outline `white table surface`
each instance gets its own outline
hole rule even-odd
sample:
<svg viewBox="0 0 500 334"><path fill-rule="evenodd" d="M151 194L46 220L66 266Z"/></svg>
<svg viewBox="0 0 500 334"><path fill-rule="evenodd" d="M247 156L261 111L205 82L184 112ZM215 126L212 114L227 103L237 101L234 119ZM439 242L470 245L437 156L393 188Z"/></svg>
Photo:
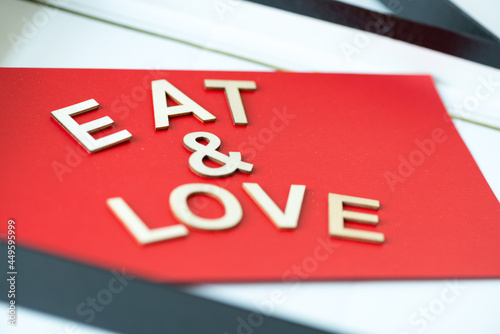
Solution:
<svg viewBox="0 0 500 334"><path fill-rule="evenodd" d="M343 43L354 43L360 31L307 18L258 5L231 0L221 0L234 7L221 16L214 9L214 1L190 1L183 2L167 1L161 6L179 14L172 17L171 26L154 25L153 15L150 23L138 20L133 11L120 18L126 22L132 22L137 28L171 32L177 38L233 54L247 56L265 63L293 70L365 73L429 73L434 76L441 97L451 112L473 93L480 77L491 76L500 83L500 71L467 61L375 35L367 34L370 43L351 59L346 59L338 47ZM191 293L255 310L269 299L273 290L281 290L286 297L270 314L319 328L356 333L500 333L500 279L490 280L458 280L351 282L302 282L297 290L285 283L247 284L207 284L181 287ZM0 0L0 67L116 68L269 71L271 67L136 31L23 1ZM500 199L500 132L455 119L455 125L495 194ZM73 322L19 306L18 311L18 327L6 326L6 320L0 320L0 333L110 333L94 327ZM499 23L494 13L500 13L500 3L488 0L476 5L474 0L455 1L499 35ZM103 17L114 11L113 1L63 1L59 2L96 16L96 7ZM470 116L500 118L500 87ZM451 283L458 292L453 302L447 303L443 312L426 319L419 313L437 303ZM159 1L124 1L132 6L139 6L143 12L159 6ZM12 43L12 33L22 37L30 22L34 27L19 44ZM259 31L252 23L256 16L266 18L266 26ZM175 26L180 18L191 21L197 29ZM245 49L238 36L256 47ZM274 39L281 41L278 49L273 49ZM294 52L294 60L285 57L286 52ZM0 302L0 308L6 307L6 303ZM198 27L207 27L201 33ZM294 29L303 31L300 35ZM268 34L271 25L273 32Z"/></svg>

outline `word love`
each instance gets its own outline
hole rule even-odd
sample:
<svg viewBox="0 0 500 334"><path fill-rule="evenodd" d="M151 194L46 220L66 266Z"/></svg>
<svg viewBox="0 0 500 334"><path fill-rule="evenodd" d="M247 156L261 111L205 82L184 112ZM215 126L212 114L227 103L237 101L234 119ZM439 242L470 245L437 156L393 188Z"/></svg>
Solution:
<svg viewBox="0 0 500 334"><path fill-rule="evenodd" d="M98 108L99 104L93 99L91 99L80 103L50 112L52 117L78 141L89 153L94 153L111 147L129 140L133 137L126 129L98 139L93 138L92 133L114 125L114 120L107 116L79 125L72 117ZM155 125L156 130L169 129L169 118L188 115L193 115L202 122L212 122L216 120L215 116L194 101L166 80L154 80L152 84L152 91ZM224 90L232 117L235 125L247 125L248 121L239 91L252 91L257 89L254 81L230 80L204 80L205 88L212 90ZM168 106L167 101L167 95L179 105ZM250 166L246 165L241 169L246 171Z"/></svg>
<svg viewBox="0 0 500 334"><path fill-rule="evenodd" d="M121 197L107 199L107 205L113 213L137 241L142 245L187 236L189 232L188 227L200 230L214 231L232 229L239 224L243 216L243 212L240 202L231 192L216 185L199 183L180 185L172 191L169 199L170 209L173 215L181 224L167 226L159 228L151 229L144 223ZM346 228L344 224L347 221L373 225L377 225L379 220L377 215L345 210L343 205L378 210L380 206L379 201L330 193L328 197L328 231L330 236L341 238L374 243L383 243L385 239L382 233ZM297 228L306 188L304 185L291 185L285 209L283 212L257 183L242 183L243 189L278 229L293 229ZM188 204L188 197L201 194L209 196L219 201L224 208L224 216L217 218L207 218L201 217L192 212Z"/></svg>
<svg viewBox="0 0 500 334"><path fill-rule="evenodd" d="M220 139L214 134L207 132L195 132L185 135L183 143L186 148L194 153L189 157L189 165L191 170L196 174L205 177L214 178L225 177L234 174L237 170L249 174L252 170L254 165L241 161L241 152L229 152L229 156L217 151L221 144ZM206 166L203 162L204 157L207 157L211 160L222 165L221 167L215 168ZM198 138L208 142L208 145L203 145L198 142Z"/></svg>

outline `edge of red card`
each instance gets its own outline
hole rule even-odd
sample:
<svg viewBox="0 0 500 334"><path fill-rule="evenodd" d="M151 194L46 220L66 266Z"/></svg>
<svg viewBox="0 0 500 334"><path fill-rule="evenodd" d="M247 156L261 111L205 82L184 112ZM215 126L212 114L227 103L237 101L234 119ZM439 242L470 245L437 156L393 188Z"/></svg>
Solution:
<svg viewBox="0 0 500 334"><path fill-rule="evenodd" d="M2 111L0 115L3 186L0 190L2 223L0 233L7 234L7 219L15 219L17 244L103 268L124 268L133 275L158 282L193 282L226 281L443 278L447 277L476 278L500 277L500 206L446 112L429 76L287 73L70 69L25 69L3 68L0 72ZM105 204L108 198L121 196L150 229L179 224L169 208L169 195L174 188L187 183L208 183L227 189L237 198L243 208L243 219L233 228L222 231L189 230L189 236L140 246ZM188 160L191 154L182 144L183 136L194 131L209 131L221 139L221 153L241 152L243 160L255 166L251 174L239 173L223 179L209 179L196 175L189 169ZM125 129L134 136L130 141L90 155L51 116L51 112L89 99L96 99L99 109L74 117L79 124L105 116L111 117L116 125L94 135L100 137ZM332 237L328 233L328 193L380 200L380 209L361 211L378 215L380 223L376 226L346 222L347 228L384 233L385 243L375 244ZM156 131L150 81L165 79L217 118L215 122L203 123L192 116L170 118L170 129ZM242 188L242 182L258 183L283 211L292 184L305 185L306 191L297 229L278 230ZM241 91L241 97L248 119L248 126L234 126L224 91L204 89L204 79L249 80L256 82L256 91ZM217 218L225 211L215 200L198 195L190 200L191 209L201 216Z"/></svg>

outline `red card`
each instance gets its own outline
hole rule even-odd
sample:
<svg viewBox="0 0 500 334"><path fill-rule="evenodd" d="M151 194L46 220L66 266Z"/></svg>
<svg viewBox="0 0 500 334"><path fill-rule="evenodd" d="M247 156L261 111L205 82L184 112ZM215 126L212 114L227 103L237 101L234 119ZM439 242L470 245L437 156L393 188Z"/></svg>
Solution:
<svg viewBox="0 0 500 334"><path fill-rule="evenodd" d="M2 156L1 218L0 233L7 234L7 219L15 219L17 244L105 268L126 267L128 272L150 280L182 282L327 279L372 279L474 277L499 277L500 206L446 113L429 76L418 76L285 73L60 69L0 69L2 110L0 124L3 139ZM188 236L141 245L116 217L105 202L110 198L121 197L149 229L180 225L169 206L170 193L177 187L194 183L212 184L228 190L240 203L243 213L241 221L234 227L219 231L200 230L187 226ZM253 164L253 171L216 179L196 175L189 167L190 151L183 146L184 135L197 131L210 132L221 139L220 153L240 152L243 161ZM73 118L80 124L108 115L115 121L114 127L93 134L96 139L127 129L133 137L127 142L90 154L51 116L50 112L94 98L101 107ZM329 193L379 200L379 210L343 208L379 216L379 224L374 226L346 221L344 228L382 233L386 241L380 244L349 240L329 235ZM156 131L150 82L165 79L217 118L215 122L203 123L192 115L169 118L170 128ZM242 183L257 183L283 211L292 185L305 185L306 189L296 229L279 230L242 188ZM256 82L257 90L240 92L248 122L247 126L234 126L224 91L204 89L204 79L247 80ZM191 211L199 217L218 218L225 212L221 204L204 195L189 198ZM220 165L207 162L213 168Z"/></svg>

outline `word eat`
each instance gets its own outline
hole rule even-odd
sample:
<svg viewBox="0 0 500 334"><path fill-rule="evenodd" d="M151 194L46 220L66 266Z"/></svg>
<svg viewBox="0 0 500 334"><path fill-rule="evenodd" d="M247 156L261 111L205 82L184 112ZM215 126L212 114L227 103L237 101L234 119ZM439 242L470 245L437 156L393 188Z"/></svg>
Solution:
<svg viewBox="0 0 500 334"><path fill-rule="evenodd" d="M79 125L72 117L98 108L99 104L93 99L50 112L52 117L65 129L90 153L94 153L132 139L132 134L126 129L95 140L91 133L104 129L114 124L114 120L107 116ZM199 120L205 123L215 121L216 117L198 104L166 80L154 80L152 84L152 90L155 125L156 130L169 129L169 117L193 115ZM205 89L224 89L234 124L247 126L248 122L241 98L240 91L252 91L257 89L254 81L229 80L204 80ZM179 105L167 106L167 95Z"/></svg>

